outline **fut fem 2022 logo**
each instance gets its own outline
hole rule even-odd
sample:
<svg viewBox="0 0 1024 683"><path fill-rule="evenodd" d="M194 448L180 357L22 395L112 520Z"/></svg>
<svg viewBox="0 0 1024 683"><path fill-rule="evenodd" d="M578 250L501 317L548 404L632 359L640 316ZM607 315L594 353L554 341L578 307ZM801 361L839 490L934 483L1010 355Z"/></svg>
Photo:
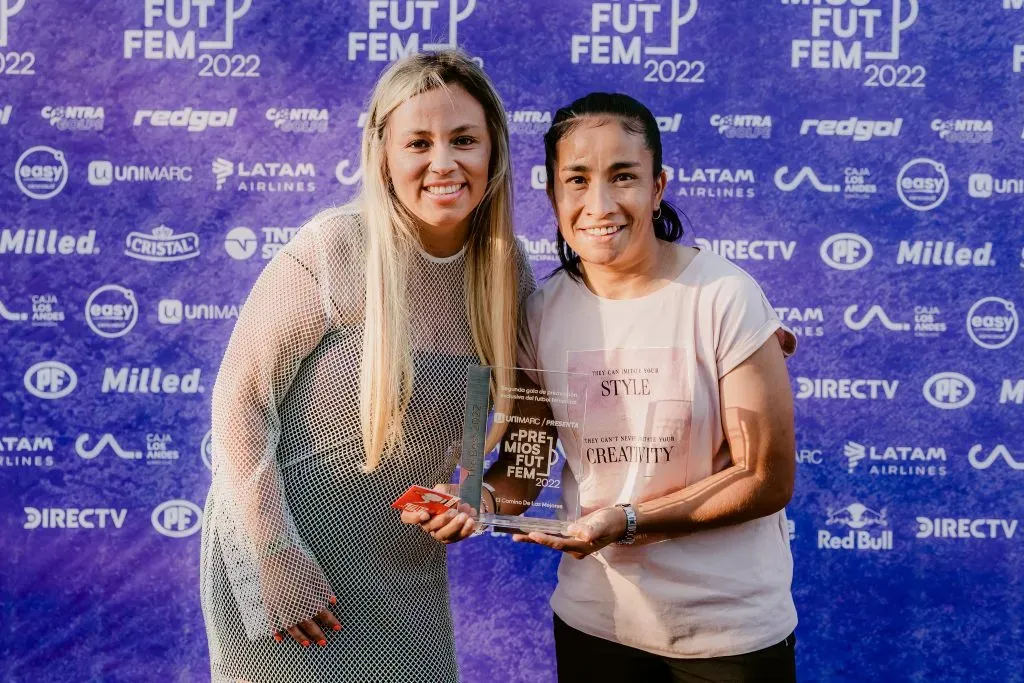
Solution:
<svg viewBox="0 0 1024 683"><path fill-rule="evenodd" d="M458 47L459 27L473 12L478 0L370 0L367 4L367 17L366 30L352 31L347 35L347 61L365 60L371 62L394 61L403 57L423 51L436 51ZM443 42L425 42L438 35L448 38ZM475 60L482 65L482 59Z"/></svg>

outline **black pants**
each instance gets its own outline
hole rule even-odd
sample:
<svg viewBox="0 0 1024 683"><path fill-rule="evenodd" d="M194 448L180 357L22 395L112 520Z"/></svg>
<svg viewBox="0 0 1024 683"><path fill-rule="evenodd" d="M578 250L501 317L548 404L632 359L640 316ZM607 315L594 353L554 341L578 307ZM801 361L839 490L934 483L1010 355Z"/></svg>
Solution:
<svg viewBox="0 0 1024 683"><path fill-rule="evenodd" d="M748 654L702 659L682 659L665 657L585 634L567 625L555 614L554 619L554 632L559 683L795 683L795 638L792 634L778 644Z"/></svg>

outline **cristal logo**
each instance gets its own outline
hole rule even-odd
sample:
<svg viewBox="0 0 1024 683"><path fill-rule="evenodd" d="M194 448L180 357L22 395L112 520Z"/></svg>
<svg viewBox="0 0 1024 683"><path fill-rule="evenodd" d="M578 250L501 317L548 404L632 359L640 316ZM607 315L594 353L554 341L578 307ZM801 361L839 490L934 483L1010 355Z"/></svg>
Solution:
<svg viewBox="0 0 1024 683"><path fill-rule="evenodd" d="M197 233L191 232L175 234L173 230L164 224L152 229L151 234L147 234L140 232L132 232L126 237L124 254L130 257L150 262L173 262L191 259L199 256L200 252L199 238Z"/></svg>
<svg viewBox="0 0 1024 683"><path fill-rule="evenodd" d="M60 193L66 185L68 174L68 164L63 152L47 146L35 146L25 151L18 159L15 166L15 180L20 190L28 197L40 200L48 200Z"/></svg>
<svg viewBox="0 0 1024 683"><path fill-rule="evenodd" d="M789 172L789 166L782 166L775 172L774 181L777 188L785 192L792 192L806 180L818 191L824 193L836 193L840 191L840 186L836 184L823 184L813 170L807 166L802 167L789 181L785 181L785 177Z"/></svg>
<svg viewBox="0 0 1024 683"><path fill-rule="evenodd" d="M845 378L839 379L796 377L798 388L795 398L800 399L841 399L874 400L883 399L890 400L894 398L899 385L899 380L872 379L855 379Z"/></svg>
<svg viewBox="0 0 1024 683"><path fill-rule="evenodd" d="M92 292L86 303L85 310L87 324L93 332L102 337L110 339L121 337L129 333L136 324L138 317L138 304L133 291L119 285L103 285Z"/></svg>
<svg viewBox="0 0 1024 683"><path fill-rule="evenodd" d="M928 158L917 158L908 162L901 168L896 181L898 194L905 205L916 211L929 211L941 205L948 195L949 185L949 179L944 165Z"/></svg>
<svg viewBox="0 0 1024 683"><path fill-rule="evenodd" d="M852 305L845 310L844 317L845 324L852 330L859 331L867 327L874 319L878 319L886 328L892 331L906 331L910 329L910 323L897 323L892 321L886 314L883 308L879 305L875 305L869 308L866 314L864 314L858 322L855 317L859 307L856 305Z"/></svg>
<svg viewBox="0 0 1024 683"><path fill-rule="evenodd" d="M87 130L103 130L105 116L103 107L85 106L48 106L43 107L40 112L43 119L49 122L51 126L61 130L70 130L74 131Z"/></svg>
<svg viewBox="0 0 1024 683"><path fill-rule="evenodd" d="M571 36L570 50L571 62L576 65L586 60L593 64L640 64L644 56L676 56L680 54L681 40L681 28L693 20L698 8L698 0L671 0L671 18L660 14L667 4L648 2L629 3L595 2L591 4L590 34L575 34ZM668 35L659 39L657 28L667 24ZM667 44L649 44L657 40L667 40Z"/></svg>
<svg viewBox="0 0 1024 683"><path fill-rule="evenodd" d="M43 361L32 366L27 370L24 379L24 385L31 394L39 398L52 400L63 398L72 392L77 387L77 376L74 370L67 365L58 361Z"/></svg>
<svg viewBox="0 0 1024 683"><path fill-rule="evenodd" d="M1013 303L999 297L984 297L972 305L967 315L967 331L970 337L977 345L987 349L999 349L1008 345L1016 337L1019 327L1019 318Z"/></svg>
<svg viewBox="0 0 1024 683"><path fill-rule="evenodd" d="M176 499L167 501L157 506L151 514L151 522L155 530L161 534L173 538L183 538L193 535L201 529L203 512L196 504L186 500Z"/></svg>
<svg viewBox="0 0 1024 683"><path fill-rule="evenodd" d="M855 117L843 120L829 120L807 119L803 120L800 131L800 135L808 135L813 131L820 136L827 136L848 137L857 142L863 142L882 137L898 137L902 129L903 119L885 120L874 121L870 120L862 120Z"/></svg>
<svg viewBox="0 0 1024 683"><path fill-rule="evenodd" d="M237 227L232 229L227 233L224 243L225 249L231 258L238 260L244 260L248 259L255 254L258 243L258 239L255 233L250 229L246 227Z"/></svg>
<svg viewBox="0 0 1024 683"><path fill-rule="evenodd" d="M180 110L155 110L143 109L137 110L133 123L134 128L146 125L159 128L183 128L192 133L202 132L210 128L229 128L234 127L237 116L237 108L230 108L226 110L203 110L186 107Z"/></svg>
<svg viewBox="0 0 1024 683"><path fill-rule="evenodd" d="M201 445L201 457L203 462L207 468L212 471L213 451L212 430L209 430L203 438Z"/></svg>
<svg viewBox="0 0 1024 683"><path fill-rule="evenodd" d="M436 51L455 48L459 45L459 25L472 14L476 6L476 0L451 0L368 0L368 31L353 31L348 34L348 61L354 61L362 57L371 62L393 61L421 51ZM421 36L447 35L447 43L421 43ZM442 12L434 13L446 2L448 6L447 18ZM403 32L407 32L403 41Z"/></svg>
<svg viewBox="0 0 1024 683"><path fill-rule="evenodd" d="M975 395L975 385L969 378L959 373L951 372L942 372L934 375L927 380L923 387L923 396L934 407L945 410L949 410L962 408L971 403Z"/></svg>
<svg viewBox="0 0 1024 683"><path fill-rule="evenodd" d="M873 247L867 239L855 233L840 233L831 236L824 241L820 248L820 256L827 265L835 269L847 271L860 269L870 261L873 255Z"/></svg>
<svg viewBox="0 0 1024 683"><path fill-rule="evenodd" d="M939 538L980 539L1013 538L1018 524L1018 520L990 519L949 518L933 518L918 516L916 520L918 527L916 538Z"/></svg>
<svg viewBox="0 0 1024 683"><path fill-rule="evenodd" d="M26 518L22 528L29 530L41 528L46 529L105 529L109 524L118 529L123 526L127 513L127 509L85 508L46 508L24 507Z"/></svg>
<svg viewBox="0 0 1024 683"><path fill-rule="evenodd" d="M980 443L972 447L969 452L968 457L970 463L973 468L979 470L985 470L992 466L997 460L1003 460L1007 466L1016 471L1024 471L1024 460L1018 461L1010 452L1006 446L1001 444L996 446L986 454L984 448Z"/></svg>
<svg viewBox="0 0 1024 683"><path fill-rule="evenodd" d="M265 118L273 123L274 128L283 132L298 133L327 133L329 123L329 114L327 109L303 108L270 108L266 111Z"/></svg>
<svg viewBox="0 0 1024 683"><path fill-rule="evenodd" d="M91 439L91 435L87 433L83 433L76 438L75 447L76 452L82 459L91 460L97 457L104 449L108 447L120 458L128 460L138 460L143 457L141 451L129 451L125 450L119 445L114 436L108 433L102 435L96 444L91 449L87 445Z"/></svg>

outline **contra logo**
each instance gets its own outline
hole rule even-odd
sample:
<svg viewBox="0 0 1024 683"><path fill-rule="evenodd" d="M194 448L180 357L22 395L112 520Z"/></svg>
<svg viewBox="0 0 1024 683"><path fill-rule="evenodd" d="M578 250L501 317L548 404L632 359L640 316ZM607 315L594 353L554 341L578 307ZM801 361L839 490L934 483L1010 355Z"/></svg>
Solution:
<svg viewBox="0 0 1024 683"><path fill-rule="evenodd" d="M888 521L884 507L879 513L858 502L854 502L844 508L835 511L831 506L827 510L826 526L846 527L850 530L843 534L834 534L828 529L819 529L817 535L817 549L834 550L852 550L889 551L893 549L893 531L888 529Z"/></svg>
<svg viewBox="0 0 1024 683"><path fill-rule="evenodd" d="M931 123L931 129L938 134L939 139L951 144L990 144L993 140L993 123L991 119L980 120L976 119L934 119Z"/></svg>
<svg viewBox="0 0 1024 683"><path fill-rule="evenodd" d="M722 137L740 139L770 139L773 124L771 115L747 114L713 114L710 118L710 124Z"/></svg>
<svg viewBox="0 0 1024 683"><path fill-rule="evenodd" d="M327 109L321 108L268 108L265 114L265 118L272 123L273 128L282 132L304 134L327 133L329 125L329 113Z"/></svg>
<svg viewBox="0 0 1024 683"><path fill-rule="evenodd" d="M49 123L51 127L65 131L103 131L105 116L103 107L80 105L69 105L55 106L47 105L42 108L40 113L42 118Z"/></svg>

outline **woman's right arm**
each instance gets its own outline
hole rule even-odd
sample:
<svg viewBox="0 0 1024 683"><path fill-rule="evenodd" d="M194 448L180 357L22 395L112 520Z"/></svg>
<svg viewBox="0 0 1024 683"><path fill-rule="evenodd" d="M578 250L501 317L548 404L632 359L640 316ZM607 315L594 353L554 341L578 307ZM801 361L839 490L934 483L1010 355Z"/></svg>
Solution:
<svg viewBox="0 0 1024 683"><path fill-rule="evenodd" d="M331 629L336 623L326 607L333 597L325 576L296 529L285 493L276 455L281 432L279 408L303 360L318 346L330 323L320 292L316 236L302 231L291 244L270 262L255 284L241 312L220 368L212 397L213 479L214 517L228 579L249 637L253 639L287 630L300 643L325 641L314 619Z"/></svg>

